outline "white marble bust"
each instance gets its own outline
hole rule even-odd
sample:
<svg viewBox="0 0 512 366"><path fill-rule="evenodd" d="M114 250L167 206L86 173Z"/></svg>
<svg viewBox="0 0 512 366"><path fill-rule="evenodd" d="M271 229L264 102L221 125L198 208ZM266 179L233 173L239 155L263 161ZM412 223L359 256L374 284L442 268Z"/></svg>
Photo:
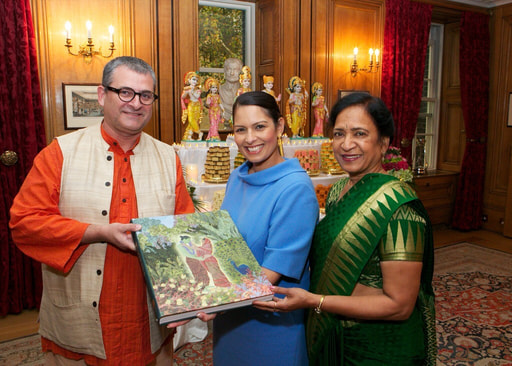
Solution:
<svg viewBox="0 0 512 366"><path fill-rule="evenodd" d="M220 96L222 105L224 108L224 112L223 116L226 121L230 121L232 114L232 108L236 95L237 91L240 86L239 79L239 75L242 69L243 65L242 61L236 58L227 58L224 63L224 74L225 82L220 86L219 91Z"/></svg>

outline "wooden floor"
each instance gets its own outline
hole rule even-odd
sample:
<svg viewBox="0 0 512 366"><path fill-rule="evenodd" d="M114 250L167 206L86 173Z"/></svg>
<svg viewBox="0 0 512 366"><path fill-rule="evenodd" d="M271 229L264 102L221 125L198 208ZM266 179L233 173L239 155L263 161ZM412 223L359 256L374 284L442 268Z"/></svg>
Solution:
<svg viewBox="0 0 512 366"><path fill-rule="evenodd" d="M0 342L33 334L38 332L38 310L25 310L19 314L13 315L8 315L4 317L0 317Z"/></svg>
<svg viewBox="0 0 512 366"><path fill-rule="evenodd" d="M435 248L441 247L447 245L463 242L468 242L490 248L503 251L512 254L512 238L503 237L503 235L488 231L482 230L464 232L448 229L440 226L434 228L434 244Z"/></svg>
<svg viewBox="0 0 512 366"><path fill-rule="evenodd" d="M492 232L480 230L481 231L461 232L447 229L443 227L436 227L434 233L434 239L435 247L439 247L466 241L475 244L507 252L512 254L512 239ZM37 319L39 313L35 310L26 310L21 313L16 315L9 315L5 317L0 317L0 342L37 333L38 327Z"/></svg>

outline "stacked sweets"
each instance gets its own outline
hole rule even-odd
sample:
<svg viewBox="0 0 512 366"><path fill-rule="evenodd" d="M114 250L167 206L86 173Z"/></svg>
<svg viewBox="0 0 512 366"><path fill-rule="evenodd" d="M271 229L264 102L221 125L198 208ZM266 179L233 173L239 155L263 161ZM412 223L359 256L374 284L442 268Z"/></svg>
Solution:
<svg viewBox="0 0 512 366"><path fill-rule="evenodd" d="M318 151L314 149L308 149L306 150L296 150L294 153L294 157L298 158L301 165L306 171L310 175L318 175L320 166L319 157Z"/></svg>
<svg viewBox="0 0 512 366"><path fill-rule="evenodd" d="M205 172L203 178L205 182L214 183L218 183L225 182L228 180L230 173L230 156L229 147L213 146L208 149L207 154L206 161L204 166Z"/></svg>
<svg viewBox="0 0 512 366"><path fill-rule="evenodd" d="M242 153L239 151L235 157L234 162L234 169L238 168L239 166L243 164L246 160Z"/></svg>
<svg viewBox="0 0 512 366"><path fill-rule="evenodd" d="M316 195L319 205L320 209L325 208L325 204L329 191L332 186L332 184L325 186L321 184L319 184L315 186L315 191Z"/></svg>
<svg viewBox="0 0 512 366"><path fill-rule="evenodd" d="M325 142L321 144L320 157L321 155L321 163L322 171L329 174L340 174L344 172L336 160L333 153L332 146L331 142Z"/></svg>

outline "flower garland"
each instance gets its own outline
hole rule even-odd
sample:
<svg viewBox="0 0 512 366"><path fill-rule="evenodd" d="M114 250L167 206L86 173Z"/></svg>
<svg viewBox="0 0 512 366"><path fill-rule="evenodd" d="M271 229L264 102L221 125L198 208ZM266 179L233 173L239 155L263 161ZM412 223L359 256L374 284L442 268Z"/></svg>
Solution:
<svg viewBox="0 0 512 366"><path fill-rule="evenodd" d="M402 156L399 148L390 145L383 159L382 164L385 170L390 174L405 182L413 182L413 174L411 169L406 159Z"/></svg>

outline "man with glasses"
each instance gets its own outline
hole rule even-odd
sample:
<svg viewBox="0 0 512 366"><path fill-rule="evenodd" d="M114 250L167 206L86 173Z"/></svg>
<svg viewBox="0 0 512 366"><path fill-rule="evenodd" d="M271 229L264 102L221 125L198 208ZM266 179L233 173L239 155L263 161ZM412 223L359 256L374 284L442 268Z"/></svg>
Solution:
<svg viewBox="0 0 512 366"><path fill-rule="evenodd" d="M98 99L104 110L104 119L102 123L57 138L36 157L33 166L13 203L10 223L14 241L24 253L43 263L43 293L40 310L40 334L48 365L172 364L172 340L169 334L173 329L158 326L146 289L143 274L137 258L131 232L140 229L139 225L131 224L130 218L189 213L194 211L193 203L187 191L180 162L173 148L141 132L152 116L152 105L158 98L155 93L156 81L154 71L145 61L132 57L118 57L104 67L102 84L98 88Z"/></svg>

